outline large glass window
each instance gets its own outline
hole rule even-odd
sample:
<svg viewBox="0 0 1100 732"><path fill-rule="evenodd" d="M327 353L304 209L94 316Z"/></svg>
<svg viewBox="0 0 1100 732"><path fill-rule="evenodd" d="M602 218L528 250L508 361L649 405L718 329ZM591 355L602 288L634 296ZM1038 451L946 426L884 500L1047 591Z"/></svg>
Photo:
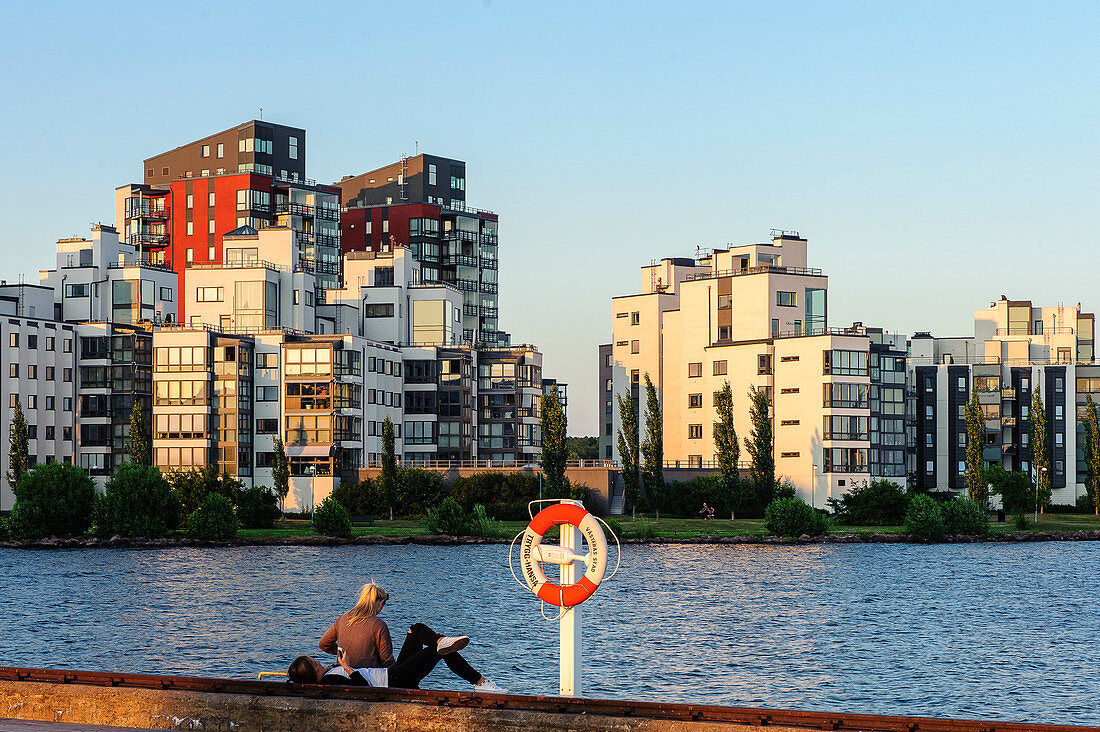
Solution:
<svg viewBox="0 0 1100 732"><path fill-rule="evenodd" d="M806 333L811 334L823 333L826 327L826 290L806 288L805 293L805 319Z"/></svg>
<svg viewBox="0 0 1100 732"><path fill-rule="evenodd" d="M864 351L836 350L824 351L824 374L859 376L868 376L868 353Z"/></svg>
<svg viewBox="0 0 1100 732"><path fill-rule="evenodd" d="M868 408L868 385L864 384L844 383L827 383L823 385L824 391L824 406L834 408Z"/></svg>

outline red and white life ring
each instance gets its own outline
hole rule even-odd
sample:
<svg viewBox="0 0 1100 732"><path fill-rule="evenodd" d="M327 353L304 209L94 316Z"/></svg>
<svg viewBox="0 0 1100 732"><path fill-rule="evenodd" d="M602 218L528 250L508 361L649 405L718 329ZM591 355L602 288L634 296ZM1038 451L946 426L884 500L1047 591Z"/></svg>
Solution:
<svg viewBox="0 0 1100 732"><path fill-rule="evenodd" d="M607 541L598 520L581 506L568 503L558 503L541 510L531 521L521 539L520 560L523 575L528 588L546 603L561 607L572 607L585 601L594 593L604 576L607 562ZM580 555L562 547L541 545L542 538L549 529L558 525L568 525L579 528L588 547L588 554ZM575 561L583 561L586 566L585 574L577 583L563 586L548 580L541 567L540 562L568 565Z"/></svg>

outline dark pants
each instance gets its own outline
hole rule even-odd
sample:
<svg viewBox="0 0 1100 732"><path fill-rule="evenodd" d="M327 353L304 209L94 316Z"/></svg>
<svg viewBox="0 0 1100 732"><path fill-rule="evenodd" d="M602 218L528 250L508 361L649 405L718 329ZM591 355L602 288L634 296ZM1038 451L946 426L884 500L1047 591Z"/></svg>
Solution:
<svg viewBox="0 0 1100 732"><path fill-rule="evenodd" d="M481 674L472 668L468 662L457 652L442 656L437 653L437 641L442 637L423 624L415 623L408 631L395 664L389 670L389 687L419 689L419 684L434 668L441 658L452 671L471 684L475 684L481 679Z"/></svg>

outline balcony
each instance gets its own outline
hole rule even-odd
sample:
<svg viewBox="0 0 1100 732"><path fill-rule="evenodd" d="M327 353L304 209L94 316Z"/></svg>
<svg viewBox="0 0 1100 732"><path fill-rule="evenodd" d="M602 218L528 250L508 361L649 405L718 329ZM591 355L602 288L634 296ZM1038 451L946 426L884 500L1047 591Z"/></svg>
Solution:
<svg viewBox="0 0 1100 732"><path fill-rule="evenodd" d="M1002 399L1007 400L1012 400L1016 398L1017 394L1015 389L1011 388L1006 388L1002 390Z"/></svg>
<svg viewBox="0 0 1100 732"><path fill-rule="evenodd" d="M1002 426L1007 427L1015 427L1017 423L1016 417L1004 417L1002 420Z"/></svg>
<svg viewBox="0 0 1100 732"><path fill-rule="evenodd" d="M276 214L287 214L303 216L315 216L315 207L309 205L291 202L280 202L275 204L275 210Z"/></svg>
<svg viewBox="0 0 1100 732"><path fill-rule="evenodd" d="M447 253L442 256L442 264L447 265L460 265L474 267L478 267L478 257L452 253Z"/></svg>
<svg viewBox="0 0 1100 732"><path fill-rule="evenodd" d="M477 232L452 229L448 231L443 232L443 241L451 241L475 243L479 241L479 236Z"/></svg>
<svg viewBox="0 0 1100 732"><path fill-rule="evenodd" d="M761 265L755 267L751 267L734 270L725 270L714 272L698 273L688 276L687 280L691 281L698 280L714 279L724 277L739 276L757 274L783 274L809 276L822 276L822 270L818 268L792 267L773 265Z"/></svg>
<svg viewBox="0 0 1100 732"><path fill-rule="evenodd" d="M135 245L145 244L157 246L163 246L169 244L169 237L167 233L135 233L126 235L126 244Z"/></svg>

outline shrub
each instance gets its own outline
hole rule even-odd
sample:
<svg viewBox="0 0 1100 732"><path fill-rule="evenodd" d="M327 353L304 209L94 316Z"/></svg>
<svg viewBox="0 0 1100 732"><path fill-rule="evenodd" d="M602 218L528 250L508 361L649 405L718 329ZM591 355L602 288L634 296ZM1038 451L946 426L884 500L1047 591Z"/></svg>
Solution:
<svg viewBox="0 0 1100 732"><path fill-rule="evenodd" d="M184 471L176 471L169 474L168 481L179 498L183 515L189 515L199 507L210 494L219 494L225 497L232 506L237 504L241 490L241 482L224 474L219 474L216 466L212 465L202 468L194 468Z"/></svg>
<svg viewBox="0 0 1100 732"><path fill-rule="evenodd" d="M10 533L8 527L8 519L5 517L0 517L0 541L6 541L10 540Z"/></svg>
<svg viewBox="0 0 1100 732"><path fill-rule="evenodd" d="M445 494L442 476L436 472L417 468L399 467L397 471L397 483L394 511L395 517L413 518L425 516L429 508L437 504Z"/></svg>
<svg viewBox="0 0 1100 732"><path fill-rule="evenodd" d="M280 515L277 496L272 490L265 487L255 486L241 492L236 513L238 520L243 527L249 529L271 529Z"/></svg>
<svg viewBox="0 0 1100 732"><path fill-rule="evenodd" d="M1027 514L1021 511L1015 514L1013 519L1014 525L1017 530L1026 530L1030 528L1032 523Z"/></svg>
<svg viewBox="0 0 1100 732"><path fill-rule="evenodd" d="M94 509L95 534L102 537L114 536L158 538L164 537L178 526L180 506L178 498L158 468L127 462L119 466L107 481L104 494L97 497Z"/></svg>
<svg viewBox="0 0 1100 732"><path fill-rule="evenodd" d="M876 480L869 483L855 486L839 499L828 498L828 505L841 523L853 525L900 525L904 520L909 500L902 488L893 482L886 480Z"/></svg>
<svg viewBox="0 0 1100 732"><path fill-rule="evenodd" d="M468 518L467 513L460 503L452 497L447 497L436 508L429 510L426 525L429 533L459 536L467 534L467 526Z"/></svg>
<svg viewBox="0 0 1100 732"><path fill-rule="evenodd" d="M1094 513L1095 510L1093 504L1092 498L1086 493L1077 498L1075 507L1077 513Z"/></svg>
<svg viewBox="0 0 1100 732"><path fill-rule="evenodd" d="M187 528L188 534L191 538L218 541L225 541L233 539L237 534L238 522L232 505L227 497L220 493L211 493L205 497L201 504L192 513L188 521Z"/></svg>
<svg viewBox="0 0 1100 732"><path fill-rule="evenodd" d="M918 494L911 499L905 518L905 531L911 536L924 540L936 540L943 537L946 529L939 505L930 496L923 494Z"/></svg>
<svg viewBox="0 0 1100 732"><path fill-rule="evenodd" d="M477 503L469 513L467 519L467 533L472 536L491 537L495 537L501 535L503 528L498 521L493 520L489 515L484 505Z"/></svg>
<svg viewBox="0 0 1100 732"><path fill-rule="evenodd" d="M608 518L606 521L608 529L614 534L619 537L623 537L623 528L620 520L613 518Z"/></svg>
<svg viewBox="0 0 1100 732"><path fill-rule="evenodd" d="M979 503L966 498L958 497L939 506L946 534L981 536L987 534L989 530L988 513Z"/></svg>
<svg viewBox="0 0 1100 732"><path fill-rule="evenodd" d="M828 533L828 525L823 515L798 498L779 498L772 501L765 510L765 527L772 535L789 537L802 535L819 536Z"/></svg>
<svg viewBox="0 0 1100 732"><path fill-rule="evenodd" d="M385 497L381 489L381 481L367 479L354 483L343 483L331 493L332 497L342 505L350 514L359 515L388 515L388 508L385 501Z"/></svg>
<svg viewBox="0 0 1100 732"><path fill-rule="evenodd" d="M1028 476L1022 473L1005 471L1000 465L994 464L984 471L984 480L993 486L991 493L1001 497L1002 505L1007 512L1014 513L1027 510L1034 502L1034 487Z"/></svg>
<svg viewBox="0 0 1100 732"><path fill-rule="evenodd" d="M715 517L729 517L736 507L738 492L747 485L739 481L737 486L730 489L719 474L709 476L700 476L688 481L672 483L662 492L659 508L664 515L692 518L696 517L704 502L715 509Z"/></svg>
<svg viewBox="0 0 1100 732"><path fill-rule="evenodd" d="M16 502L9 516L8 527L13 538L22 541L29 541L48 536L70 537L83 535L91 525L93 506L96 494L94 484L85 471L77 466L58 463L46 463L34 467L21 477L15 489Z"/></svg>
<svg viewBox="0 0 1100 732"><path fill-rule="evenodd" d="M634 529L632 533L634 537L644 539L650 539L656 537L656 530L654 524L649 520L643 516L639 516L634 523Z"/></svg>
<svg viewBox="0 0 1100 732"><path fill-rule="evenodd" d="M1045 513L1058 514L1068 514L1093 513L1091 502L1086 494L1078 498L1076 504L1049 504L1043 509Z"/></svg>
<svg viewBox="0 0 1100 732"><path fill-rule="evenodd" d="M346 538L351 536L351 526L350 515L345 507L330 495L324 499L314 512L313 517L313 528L320 535Z"/></svg>

